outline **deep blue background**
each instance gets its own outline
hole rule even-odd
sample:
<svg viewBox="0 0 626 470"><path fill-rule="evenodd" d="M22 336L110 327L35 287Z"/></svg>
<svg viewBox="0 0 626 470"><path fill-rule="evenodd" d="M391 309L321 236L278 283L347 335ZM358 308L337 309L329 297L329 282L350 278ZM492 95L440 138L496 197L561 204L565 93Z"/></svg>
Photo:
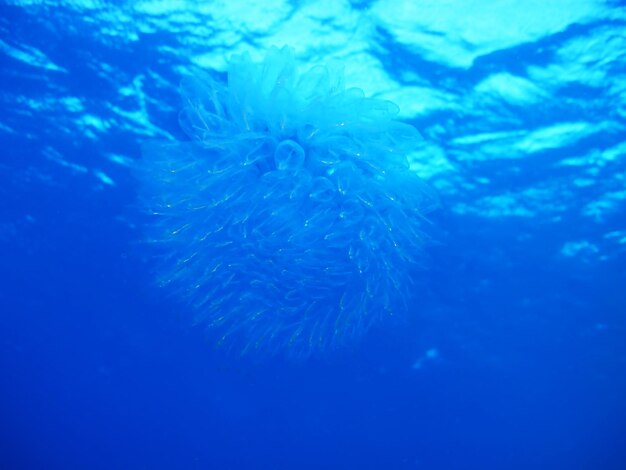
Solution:
<svg viewBox="0 0 626 470"><path fill-rule="evenodd" d="M149 468L281 468L626 469L626 285L625 160L624 41L626 25L619 3L596 3L597 14L525 42L481 54L468 67L450 64L399 43L380 23L371 32L368 54L378 59L389 79L408 88L419 75L419 85L447 93L454 103L410 116L429 144L418 158L425 177L440 193L442 207L431 216L434 245L429 247L413 313L404 323L379 325L355 348L299 363L276 359L240 359L214 351L201 328L192 328L183 308L154 286L140 235L141 217L134 208L136 184L124 159L140 159L140 143L149 138L184 138L177 123L178 96L175 88L194 51L225 57L244 46L260 52L271 37L245 30L231 46L209 40L220 31L220 18L203 15L195 2L179 9L190 16L174 23L171 11L146 14L129 3L114 8L97 2L65 6L15 4L1 6L0 226L0 468ZM539 100L508 101L494 94L481 101L473 91L488 77L504 72L524 77L548 93ZM559 53L577 40L582 41L581 68L554 72L541 84L530 68L568 63ZM579 137L550 140L531 132L565 122L588 123ZM520 132L512 137L462 143L465 136ZM355 2L348 10L364 16L378 2ZM435 150L452 169L427 169ZM294 38L296 48L304 49L305 39ZM553 81L564 76L571 81L557 86ZM312 56L324 59L322 46ZM579 156L583 163L562 163ZM590 69L602 79L585 76ZM511 194L513 202L497 199Z"/></svg>

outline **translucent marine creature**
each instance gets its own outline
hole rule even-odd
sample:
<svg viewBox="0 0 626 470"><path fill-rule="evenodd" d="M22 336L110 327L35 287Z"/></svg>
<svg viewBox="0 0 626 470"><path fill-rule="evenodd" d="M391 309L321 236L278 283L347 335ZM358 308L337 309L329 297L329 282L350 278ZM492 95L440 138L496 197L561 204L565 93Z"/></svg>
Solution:
<svg viewBox="0 0 626 470"><path fill-rule="evenodd" d="M332 349L358 338L375 322L384 317L406 312L412 295L412 275L424 247L424 214L433 207L433 197L421 180L409 169L407 155L421 139L414 127L396 120L398 107L392 102L365 97L362 89L345 87L342 72L319 66L300 74L291 48L271 48L262 62L256 63L246 54L231 58L226 85L202 72L183 80L181 87L184 105L179 121L191 140L186 142L159 142L147 144L137 174L140 181L140 200L152 217L146 231L147 240L159 249L158 279L194 311L197 320L211 328L218 344L227 344L244 353L285 353L299 357Z"/></svg>

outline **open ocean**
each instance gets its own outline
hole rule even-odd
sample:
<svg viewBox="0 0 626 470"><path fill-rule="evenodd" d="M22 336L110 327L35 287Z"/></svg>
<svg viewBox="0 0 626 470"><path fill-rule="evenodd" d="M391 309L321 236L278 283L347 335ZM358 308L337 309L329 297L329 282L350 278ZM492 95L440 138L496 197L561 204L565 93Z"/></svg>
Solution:
<svg viewBox="0 0 626 470"><path fill-rule="evenodd" d="M264 469L626 470L626 4L610 0L189 0L101 1L3 0L0 15L0 469Z"/></svg>

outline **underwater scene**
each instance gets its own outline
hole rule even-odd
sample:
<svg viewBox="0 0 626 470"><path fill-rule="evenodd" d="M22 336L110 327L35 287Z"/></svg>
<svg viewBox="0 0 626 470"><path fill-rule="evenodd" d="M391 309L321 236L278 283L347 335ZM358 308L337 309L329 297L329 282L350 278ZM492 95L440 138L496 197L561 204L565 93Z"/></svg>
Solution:
<svg viewBox="0 0 626 470"><path fill-rule="evenodd" d="M188 0L102 1L4 0L0 14L0 469L512 469L621 470L626 468L626 4L616 0Z"/></svg>

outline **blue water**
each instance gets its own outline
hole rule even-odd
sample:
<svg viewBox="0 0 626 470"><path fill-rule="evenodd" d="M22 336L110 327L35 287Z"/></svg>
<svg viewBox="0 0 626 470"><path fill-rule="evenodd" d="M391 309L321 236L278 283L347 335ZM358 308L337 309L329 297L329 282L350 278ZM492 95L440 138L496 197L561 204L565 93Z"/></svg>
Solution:
<svg viewBox="0 0 626 470"><path fill-rule="evenodd" d="M0 142L0 469L212 468L611 469L626 469L626 263L626 8L618 2L584 0L540 1L359 1L263 2L254 7L243 1L118 2L117 6L95 0L66 2L9 1L0 6L1 95ZM258 62L272 46L292 46L300 70L326 63L331 70L344 66L346 86L361 88L367 96L398 103L401 121L415 126L422 138L407 156L412 169L440 201L423 227L428 239L412 272L410 304L400 315L385 316L340 346L295 359L288 354L243 355L217 346L215 333L202 322L194 323L194 307L160 283L158 261L151 245L137 165L147 163L141 147L150 141L188 142L179 122L181 79L203 69L225 84L230 57L247 52Z"/></svg>

